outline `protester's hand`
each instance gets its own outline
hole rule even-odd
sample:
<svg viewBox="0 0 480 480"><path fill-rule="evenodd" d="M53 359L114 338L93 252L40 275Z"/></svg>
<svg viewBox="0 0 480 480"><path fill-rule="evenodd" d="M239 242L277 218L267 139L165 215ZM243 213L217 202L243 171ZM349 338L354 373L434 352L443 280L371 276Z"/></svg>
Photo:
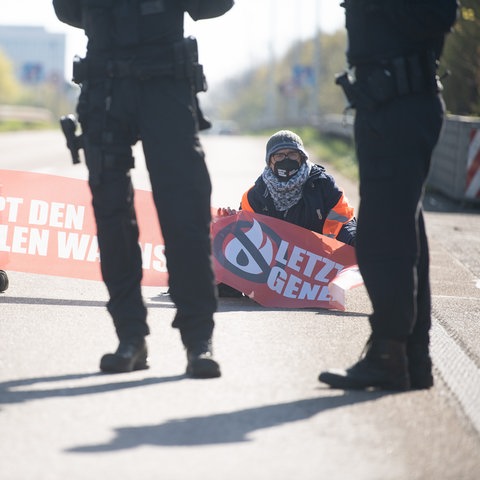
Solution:
<svg viewBox="0 0 480 480"><path fill-rule="evenodd" d="M229 208L231 207L225 207L227 208L219 207L217 211L217 215L223 217L234 215L238 212L234 209Z"/></svg>

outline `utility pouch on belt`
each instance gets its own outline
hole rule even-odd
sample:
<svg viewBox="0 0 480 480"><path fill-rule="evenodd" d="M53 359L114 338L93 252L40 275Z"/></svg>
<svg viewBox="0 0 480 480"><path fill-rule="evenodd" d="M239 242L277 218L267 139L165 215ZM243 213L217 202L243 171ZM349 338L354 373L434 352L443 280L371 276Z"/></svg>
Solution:
<svg viewBox="0 0 480 480"><path fill-rule="evenodd" d="M193 37L187 37L181 42L174 45L174 69L176 78L185 78L185 76L191 80L194 86L195 93L207 91L206 79L203 70L203 66L198 63L198 47L197 40Z"/></svg>
<svg viewBox="0 0 480 480"><path fill-rule="evenodd" d="M73 61L72 74L72 80L75 84L79 85L88 78L88 71L87 62L83 59L78 56L75 56Z"/></svg>

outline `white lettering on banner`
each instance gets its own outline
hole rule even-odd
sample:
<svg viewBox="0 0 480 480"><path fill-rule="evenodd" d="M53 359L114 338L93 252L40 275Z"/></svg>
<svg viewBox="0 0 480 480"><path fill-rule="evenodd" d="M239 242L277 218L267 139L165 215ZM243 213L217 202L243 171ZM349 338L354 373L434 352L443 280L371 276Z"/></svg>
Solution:
<svg viewBox="0 0 480 480"><path fill-rule="evenodd" d="M300 268L299 262L300 264L303 260L303 256L306 252L307 251L296 246L294 246L293 250L288 262L288 267L298 272L299 272L301 267Z"/></svg>
<svg viewBox="0 0 480 480"><path fill-rule="evenodd" d="M150 243L145 243L143 247L139 244L142 251L142 263L143 269L147 270L152 269L156 271L165 273L167 270L166 258L164 252L164 245L154 245Z"/></svg>
<svg viewBox="0 0 480 480"><path fill-rule="evenodd" d="M329 281L339 272L344 269L344 265L335 262L325 257L321 256L295 245L291 249L288 241L281 240L275 257L276 265L272 267L267 280L267 285L269 289L287 298L303 300L322 301L330 301L331 297L329 292L328 285ZM288 271L287 269L298 272L298 276ZM306 281L305 278L311 278L313 281Z"/></svg>
<svg viewBox="0 0 480 480"><path fill-rule="evenodd" d="M331 299L328 288L328 284L323 286L305 281L294 275L290 275L280 267L277 266L272 268L267 280L267 284L269 288L279 294L288 298L299 299L303 300L306 299L311 300L328 301Z"/></svg>
<svg viewBox="0 0 480 480"><path fill-rule="evenodd" d="M25 227L17 226L10 230L8 226L4 225L0 225L0 251L23 254L46 256L48 251L49 232L48 230ZM8 237L9 231L11 235L10 243Z"/></svg>
<svg viewBox="0 0 480 480"><path fill-rule="evenodd" d="M58 232L58 257L64 259L71 258L75 260L94 262L99 260L98 242L97 237L86 234L82 234L62 232Z"/></svg>
<svg viewBox="0 0 480 480"><path fill-rule="evenodd" d="M47 256L48 250L49 235L49 231L44 229L40 230L41 229L31 228L30 231L30 236L28 244L28 255L34 255Z"/></svg>
<svg viewBox="0 0 480 480"><path fill-rule="evenodd" d="M317 284L311 284L307 282L304 282L301 289L300 293L297 298L304 300L302 299L314 300L316 299L321 287Z"/></svg>
<svg viewBox="0 0 480 480"><path fill-rule="evenodd" d="M59 228L82 230L85 211L85 207L55 202L50 203L40 200L32 200L30 204L29 218L28 223L35 225L42 225Z"/></svg>
<svg viewBox="0 0 480 480"><path fill-rule="evenodd" d="M315 268L316 264L323 261L323 257L308 251L307 250L306 254L309 258L308 259L307 264L303 272L304 276L311 277Z"/></svg>
<svg viewBox="0 0 480 480"><path fill-rule="evenodd" d="M319 271L315 277L316 281L324 283L328 283L329 281L327 277L327 276L331 271L335 269L339 272L344 268L344 266L335 262L332 261L327 258L323 257L322 260L325 264L323 268Z"/></svg>
<svg viewBox="0 0 480 480"><path fill-rule="evenodd" d="M283 293L284 296L288 298L297 298L297 294L299 290L302 280L294 275L293 274L289 276L289 277Z"/></svg>
<svg viewBox="0 0 480 480"><path fill-rule="evenodd" d="M0 225L0 251L7 252L11 251L7 241L8 226L6 225Z"/></svg>
<svg viewBox="0 0 480 480"><path fill-rule="evenodd" d="M301 272L303 276L310 277L316 272L314 277L315 281L322 283L329 283L328 275L334 270L341 271L345 266L335 262L325 257L320 256L297 246L293 246L292 253L288 257L289 242L281 240L275 259L277 263L285 266L297 272Z"/></svg>
<svg viewBox="0 0 480 480"><path fill-rule="evenodd" d="M287 259L286 257L289 244L289 243L283 240L282 240L279 246L275 259L278 263L285 265L287 264Z"/></svg>
<svg viewBox="0 0 480 480"><path fill-rule="evenodd" d="M300 293L297 297L302 300L306 298L314 300L323 301L331 301L331 296L327 285L322 286L315 284L311 284L308 282L304 282L301 289Z"/></svg>
<svg viewBox="0 0 480 480"><path fill-rule="evenodd" d="M18 216L18 208L23 202L23 198L13 197L4 197L0 196L0 212L5 211L9 205L7 221L12 223L16 221Z"/></svg>
<svg viewBox="0 0 480 480"><path fill-rule="evenodd" d="M273 267L270 272L269 276L267 280L267 284L270 289L280 294L281 294L287 277L287 273L279 267Z"/></svg>

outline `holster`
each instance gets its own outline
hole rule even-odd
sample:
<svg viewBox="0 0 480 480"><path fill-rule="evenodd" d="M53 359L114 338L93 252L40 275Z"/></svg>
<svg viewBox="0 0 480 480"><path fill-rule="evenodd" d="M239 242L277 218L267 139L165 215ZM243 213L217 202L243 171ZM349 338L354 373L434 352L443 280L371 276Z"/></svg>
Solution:
<svg viewBox="0 0 480 480"><path fill-rule="evenodd" d="M79 151L83 146L83 135L76 135L77 121L74 115L70 114L71 115L61 116L60 121L61 128L66 140L67 146L71 154L73 164L77 164L80 163L80 158Z"/></svg>
<svg viewBox="0 0 480 480"><path fill-rule="evenodd" d="M350 76L348 72L344 72L336 75L335 79L335 83L340 86L343 90L348 102L348 108L353 108L351 109L360 108L370 109L374 108L375 104L369 96L365 94L356 82L352 82Z"/></svg>
<svg viewBox="0 0 480 480"><path fill-rule="evenodd" d="M195 93L207 91L207 84L202 65L198 63L198 46L197 41L194 37L190 36L179 42L174 45L174 60L175 78L185 78L185 76L190 79L194 87Z"/></svg>

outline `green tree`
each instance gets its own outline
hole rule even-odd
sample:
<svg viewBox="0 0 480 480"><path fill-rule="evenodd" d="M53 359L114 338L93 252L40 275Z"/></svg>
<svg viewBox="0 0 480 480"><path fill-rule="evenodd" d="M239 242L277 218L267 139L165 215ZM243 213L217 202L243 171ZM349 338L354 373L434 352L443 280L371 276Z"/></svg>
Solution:
<svg viewBox="0 0 480 480"><path fill-rule="evenodd" d="M14 104L16 100L17 100L21 93L21 88L15 78L13 71L13 67L9 59L5 56L0 49L0 104Z"/></svg>
<svg viewBox="0 0 480 480"><path fill-rule="evenodd" d="M283 57L251 69L240 76L227 80L212 92L207 113L214 118L234 120L244 130L273 127L282 124L307 124L312 122L314 115L322 115L330 113L341 113L345 106L345 101L342 91L334 82L335 74L343 70L345 66L346 35L343 30L330 35L319 33L316 38L294 44ZM295 72L299 69L304 68L306 75L299 79ZM317 81L311 76L312 72L317 72Z"/></svg>
<svg viewBox="0 0 480 480"><path fill-rule="evenodd" d="M444 96L447 108L450 113L462 115L480 115L480 0L462 0L459 18L452 34L448 36L441 64L442 68L447 70L451 73L444 81Z"/></svg>
<svg viewBox="0 0 480 480"><path fill-rule="evenodd" d="M341 113L346 105L346 100L342 89L334 81L336 75L346 69L346 60L345 53L347 46L346 30L340 30L332 35L321 35L320 39L321 51L321 64L318 97L318 102L320 106L320 111L325 114L332 113Z"/></svg>

